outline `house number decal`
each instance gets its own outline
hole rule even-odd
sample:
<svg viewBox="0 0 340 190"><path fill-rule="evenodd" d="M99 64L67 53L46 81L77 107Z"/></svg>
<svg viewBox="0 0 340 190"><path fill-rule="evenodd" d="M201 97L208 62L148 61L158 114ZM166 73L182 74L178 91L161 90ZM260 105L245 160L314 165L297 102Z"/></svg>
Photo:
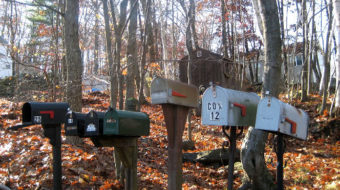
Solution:
<svg viewBox="0 0 340 190"><path fill-rule="evenodd" d="M209 102L208 101L207 106L209 117L209 119L213 121L221 119L220 118L220 111L222 110L222 106L221 103L217 102Z"/></svg>

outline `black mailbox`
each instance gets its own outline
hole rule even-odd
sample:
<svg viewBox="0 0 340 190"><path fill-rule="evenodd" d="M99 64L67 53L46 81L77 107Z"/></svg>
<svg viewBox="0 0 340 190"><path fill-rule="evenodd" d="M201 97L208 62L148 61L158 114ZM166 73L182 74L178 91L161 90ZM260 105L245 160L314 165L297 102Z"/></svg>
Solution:
<svg viewBox="0 0 340 190"><path fill-rule="evenodd" d="M86 115L85 120L84 137L86 137L99 136L103 131L103 127L105 112L97 112L92 110Z"/></svg>
<svg viewBox="0 0 340 190"><path fill-rule="evenodd" d="M66 115L65 131L65 135L70 136L82 136L84 135L85 123L85 119L87 114L77 112L69 111Z"/></svg>
<svg viewBox="0 0 340 190"><path fill-rule="evenodd" d="M50 139L50 143L53 147L53 189L62 189L62 171L61 166L62 168L61 161L61 124L66 122L65 116L70 106L66 103L60 103L32 102L28 102L23 105L22 110L22 124L9 128L9 130L16 130L28 126L32 125L39 124L43 126L45 138L46 137Z"/></svg>
<svg viewBox="0 0 340 190"><path fill-rule="evenodd" d="M65 123L65 116L69 107L70 106L66 103L58 103L38 102L28 102L23 105L22 112L22 120L24 124L36 124L49 125Z"/></svg>

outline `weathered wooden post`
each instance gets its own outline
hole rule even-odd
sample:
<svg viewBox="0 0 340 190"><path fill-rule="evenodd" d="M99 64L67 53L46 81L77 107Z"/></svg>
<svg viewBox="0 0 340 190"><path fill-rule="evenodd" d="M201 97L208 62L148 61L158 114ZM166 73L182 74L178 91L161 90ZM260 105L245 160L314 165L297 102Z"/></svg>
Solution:
<svg viewBox="0 0 340 190"><path fill-rule="evenodd" d="M161 104L166 124L168 135L168 189L173 190L177 190L182 189L182 138L186 120L189 108L198 106L198 99L199 95L197 87L183 83L172 80L157 77L152 80L151 86L151 98L152 104Z"/></svg>
<svg viewBox="0 0 340 190"><path fill-rule="evenodd" d="M234 159L236 148L236 140L238 136L242 134L244 128L241 128L241 132L237 134L236 131L237 127L255 126L255 122L257 106L260 99L260 97L254 93L243 92L224 88L212 84L208 89L204 92L202 100L202 125L212 125L223 126L223 132L227 137L230 143L229 153L228 184L228 190L231 190L233 186ZM226 128L230 128L230 133L228 134L225 132Z"/></svg>
<svg viewBox="0 0 340 190"><path fill-rule="evenodd" d="M277 168L277 178L278 190L284 190L283 177L283 171L284 139L284 135L286 135L306 141L308 133L309 117L306 112L303 111L281 101L274 97L269 96L267 92L267 96L261 99L258 105L257 112L256 120L255 129L263 130L277 134L276 151L278 161Z"/></svg>

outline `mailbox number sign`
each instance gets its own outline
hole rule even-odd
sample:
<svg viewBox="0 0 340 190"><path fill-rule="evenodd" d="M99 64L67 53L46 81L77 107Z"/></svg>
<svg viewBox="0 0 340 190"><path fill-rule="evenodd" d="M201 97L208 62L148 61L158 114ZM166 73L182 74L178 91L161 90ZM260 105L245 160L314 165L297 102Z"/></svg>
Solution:
<svg viewBox="0 0 340 190"><path fill-rule="evenodd" d="M210 120L212 121L216 121L220 119L220 113L222 110L222 103L220 102L207 102L207 110L209 117Z"/></svg>

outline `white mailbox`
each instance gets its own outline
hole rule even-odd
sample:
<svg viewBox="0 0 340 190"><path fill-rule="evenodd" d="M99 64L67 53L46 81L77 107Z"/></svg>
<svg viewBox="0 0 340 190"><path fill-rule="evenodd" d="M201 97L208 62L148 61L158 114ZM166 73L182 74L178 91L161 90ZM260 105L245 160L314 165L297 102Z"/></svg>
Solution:
<svg viewBox="0 0 340 190"><path fill-rule="evenodd" d="M168 79L166 79L159 77L155 77L157 78L154 78L151 84L151 100L152 104L172 104L185 106L190 107L198 107L199 94L198 89L196 86Z"/></svg>
<svg viewBox="0 0 340 190"><path fill-rule="evenodd" d="M309 117L305 111L298 109L277 99L278 98L268 96L263 98L260 102L258 106L256 120L255 129L264 130L274 132L279 132L299 139L306 140L307 138L309 121Z"/></svg>
<svg viewBox="0 0 340 190"><path fill-rule="evenodd" d="M254 126L255 124L257 105L260 99L260 97L255 93L251 93L239 91L223 88L219 86L211 86L204 92L202 100L202 124L205 125L230 126Z"/></svg>

